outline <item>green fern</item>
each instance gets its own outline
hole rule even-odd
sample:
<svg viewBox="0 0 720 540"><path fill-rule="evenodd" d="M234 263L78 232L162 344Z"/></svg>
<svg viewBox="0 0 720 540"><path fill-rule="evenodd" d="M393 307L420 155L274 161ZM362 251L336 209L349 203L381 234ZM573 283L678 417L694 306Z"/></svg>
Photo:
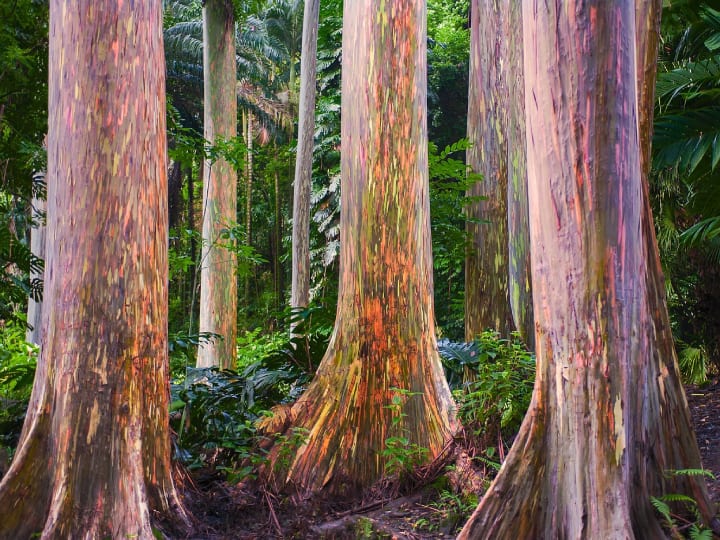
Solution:
<svg viewBox="0 0 720 540"><path fill-rule="evenodd" d="M677 344L678 348L678 362L683 379L687 382L693 384L704 384L707 380L707 376L709 357L706 350L703 346L695 347L683 344L678 340Z"/></svg>
<svg viewBox="0 0 720 540"><path fill-rule="evenodd" d="M699 469L691 468L689 469L672 469L665 472L666 476L670 477L679 476L704 476L712 480L715 480L715 476L711 471L704 469Z"/></svg>
<svg viewBox="0 0 720 540"><path fill-rule="evenodd" d="M713 536L713 531L709 529L700 528L697 524L693 524L689 530L689 536L691 540L712 540Z"/></svg>

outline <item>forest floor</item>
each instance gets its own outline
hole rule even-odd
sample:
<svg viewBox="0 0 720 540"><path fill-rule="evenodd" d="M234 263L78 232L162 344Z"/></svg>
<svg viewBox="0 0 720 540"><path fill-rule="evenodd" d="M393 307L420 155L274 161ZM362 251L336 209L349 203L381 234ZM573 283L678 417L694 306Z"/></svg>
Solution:
<svg viewBox="0 0 720 540"><path fill-rule="evenodd" d="M319 500L299 503L288 498L282 500L256 487L249 488L224 482L221 475L203 471L193 475L185 484L186 502L196 521L195 531L185 538L195 540L261 540L278 538L297 539L391 539L396 540L448 539L454 538L474 506L473 502L432 485L403 496L394 498L382 497L377 491L375 497L365 497L363 501ZM716 477L707 481L712 500L720 506L720 379L708 385L687 387L687 396L705 469L711 471Z"/></svg>
<svg viewBox="0 0 720 540"><path fill-rule="evenodd" d="M686 388L687 397L703 462L703 467L715 475L715 480L707 478L708 487L712 500L720 505L720 378L712 384L701 387L692 386Z"/></svg>

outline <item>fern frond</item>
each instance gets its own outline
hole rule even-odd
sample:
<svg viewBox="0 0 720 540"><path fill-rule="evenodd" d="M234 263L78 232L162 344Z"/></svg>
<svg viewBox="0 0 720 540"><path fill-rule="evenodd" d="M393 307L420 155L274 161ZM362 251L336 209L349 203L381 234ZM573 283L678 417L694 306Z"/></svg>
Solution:
<svg viewBox="0 0 720 540"><path fill-rule="evenodd" d="M673 469L666 471L666 475L671 476L704 476L713 480L715 480L715 476L711 471L704 469L688 468L690 469Z"/></svg>

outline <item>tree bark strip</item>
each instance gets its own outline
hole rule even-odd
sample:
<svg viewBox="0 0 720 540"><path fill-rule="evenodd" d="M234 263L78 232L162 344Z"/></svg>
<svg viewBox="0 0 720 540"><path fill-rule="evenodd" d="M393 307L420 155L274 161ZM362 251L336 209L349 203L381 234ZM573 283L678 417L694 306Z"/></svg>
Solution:
<svg viewBox="0 0 720 540"><path fill-rule="evenodd" d="M170 442L168 428L167 295L167 196L164 62L160 3L109 3L99 9L94 1L51 0L50 9L48 172L48 253L43 324L45 330L30 406L15 459L0 486L0 539L39 538L152 538L151 512L158 512L173 520L187 519L175 493L170 470Z"/></svg>
<svg viewBox="0 0 720 540"><path fill-rule="evenodd" d="M237 173L228 161L221 157L211 163L206 161L204 169L201 282L199 330L220 335L221 339L202 342L198 348L197 367L218 366L222 368L234 368L236 357L237 313L237 258L235 252L218 246L222 230L237 223ZM228 140L237 136L236 67L233 4L227 0L206 0L203 10L204 47L203 52L204 76L204 138L213 145L220 138Z"/></svg>
<svg viewBox="0 0 720 540"><path fill-rule="evenodd" d="M342 131L341 271L337 317L331 343L312 383L291 409L291 428L307 428L307 439L290 458L289 467L278 480L298 487L303 493L323 489L324 493L350 492L370 485L383 474L387 458L381 454L390 436L408 437L411 443L428 449L427 460L439 454L455 427L453 404L435 344L427 160L425 3L420 0L370 0L344 4L344 21L352 21L343 32ZM401 398L401 411L390 409L396 387L415 394Z"/></svg>

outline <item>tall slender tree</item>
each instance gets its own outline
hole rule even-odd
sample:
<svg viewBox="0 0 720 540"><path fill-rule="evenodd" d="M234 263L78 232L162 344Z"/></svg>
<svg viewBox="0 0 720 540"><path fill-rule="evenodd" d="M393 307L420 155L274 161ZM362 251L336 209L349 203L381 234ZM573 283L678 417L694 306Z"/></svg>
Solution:
<svg viewBox="0 0 720 540"><path fill-rule="evenodd" d="M223 230L237 222L237 173L232 164L222 157L212 162L206 162L204 169L203 188L203 208L200 317L199 332L209 332L220 335L220 339L204 342L199 347L197 361L199 367L218 366L226 369L235 365L237 326L237 258L235 252L220 245ZM206 0L203 11L204 119L204 137L210 144L220 139L229 140L237 135L237 86L233 3L229 0Z"/></svg>
<svg viewBox="0 0 720 540"><path fill-rule="evenodd" d="M528 413L506 463L459 538L660 538L664 536L649 497L671 492L695 496L708 519L707 494L701 480L673 482L665 477L668 470L700 467L699 455L673 359L661 357L671 339L662 322L665 306L652 278L657 248L647 235L648 214L644 199L638 119L635 4L616 0L585 2L523 3L531 244L538 364L535 391Z"/></svg>
<svg viewBox="0 0 720 540"><path fill-rule="evenodd" d="M452 399L439 361L434 330L427 158L425 1L419 0L370 0L344 4L344 21L351 21L343 31L342 128L342 174L340 284L336 323L330 345L313 381L289 411L290 428L306 428L307 440L292 457L283 479L305 491L339 492L369 485L383 474L386 458L381 454L389 437L406 437L414 444L428 449L428 459L438 455L455 427ZM391 406L394 395L403 401L401 408Z"/></svg>
<svg viewBox="0 0 720 540"><path fill-rule="evenodd" d="M33 255L43 260L46 258L45 250L47 233L45 220L46 216L46 200L42 197L33 197L31 208L34 225L31 232L30 248ZM28 297L27 318L28 328L26 332L26 341L30 343L39 344L42 336L42 299L32 297ZM45 185L45 179L46 175L45 171L38 171L33 177L33 182ZM33 271L31 267L30 277L31 284L43 279L43 271Z"/></svg>
<svg viewBox="0 0 720 540"><path fill-rule="evenodd" d="M152 538L151 511L177 518L184 516L171 479L168 422L167 299L167 197L164 75L161 4L157 2L111 2L99 9L93 0L51 0L50 7L48 170L48 237L43 340L30 406L14 461L0 484L0 538L66 538L80 535L85 538Z"/></svg>
<svg viewBox="0 0 720 540"><path fill-rule="evenodd" d="M467 195L485 197L469 207L468 230L471 242L466 263L466 339L471 341L479 332L491 326L504 334L516 329L531 348L535 339L531 296L523 74L523 41L517 30L522 28L521 3L509 0L496 0L492 2L473 0L471 4L471 44L468 116L468 137L473 145L468 151L468 165L483 176L483 180L473 185Z"/></svg>
<svg viewBox="0 0 720 540"><path fill-rule="evenodd" d="M508 237L508 263L509 267L508 290L509 299L514 325L529 348L534 349L535 332L532 299L528 194L526 156L526 146L522 22L522 4L516 0L502 0L502 8L507 12L504 17L502 32L508 42L507 55L503 62L507 92L506 106L508 110L506 131L508 180L507 185Z"/></svg>
<svg viewBox="0 0 720 540"><path fill-rule="evenodd" d="M301 60L298 135L294 182L292 248L291 291L291 308L307 307L310 300L310 258L309 254L310 234L310 202L312 183L315 99L316 93L317 41L320 0L305 0Z"/></svg>
<svg viewBox="0 0 720 540"><path fill-rule="evenodd" d="M471 46L467 128L468 138L472 145L467 152L467 164L473 172L482 174L483 180L472 185L468 192L470 197L483 197L468 207L469 220L467 226L470 243L468 249L465 273L465 336L468 341L487 328L494 328L506 336L514 327L508 289L508 224L507 201L508 177L507 143L508 91L505 62L508 56L509 41L504 33L507 9L500 0L488 2L473 0L471 4Z"/></svg>

